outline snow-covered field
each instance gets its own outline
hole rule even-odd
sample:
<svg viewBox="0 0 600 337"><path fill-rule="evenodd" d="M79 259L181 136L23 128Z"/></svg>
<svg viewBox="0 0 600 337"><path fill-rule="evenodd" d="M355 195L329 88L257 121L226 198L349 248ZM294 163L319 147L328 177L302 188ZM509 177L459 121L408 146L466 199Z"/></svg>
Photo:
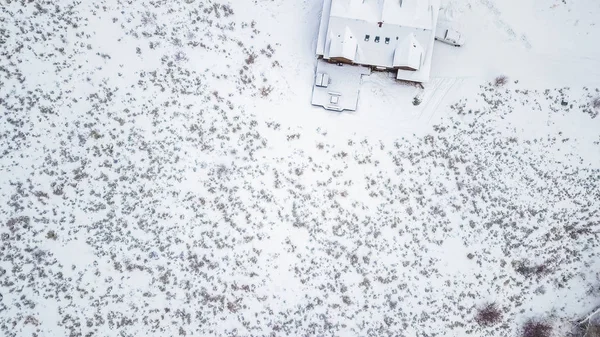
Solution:
<svg viewBox="0 0 600 337"><path fill-rule="evenodd" d="M446 15L458 21L469 40L464 48L436 45L431 82L425 89L391 81L385 73L375 73L364 80L357 112L339 114L310 106L315 44L321 5L320 0L188 1L25 1L5 0L0 5L0 336L521 336L522 324L532 318L547 321L556 336L568 336L573 323L600 305L600 4L597 0L445 1ZM484 305L494 302L501 312L501 320L493 326L479 325L474 318ZM423 102L413 106L415 95Z"/></svg>

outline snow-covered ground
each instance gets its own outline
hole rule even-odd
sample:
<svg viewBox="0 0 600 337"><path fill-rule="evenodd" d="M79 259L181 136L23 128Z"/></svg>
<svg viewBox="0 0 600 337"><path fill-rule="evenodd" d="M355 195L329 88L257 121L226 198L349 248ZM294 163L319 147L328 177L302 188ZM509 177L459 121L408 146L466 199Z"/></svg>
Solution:
<svg viewBox="0 0 600 337"><path fill-rule="evenodd" d="M446 16L457 21L468 40L464 48L436 44L431 81L424 89L391 81L385 73L374 73L363 81L357 112L334 113L309 105L321 1L116 1L8 1L0 3L0 224L0 332L7 336L516 336L529 318L548 319L556 336L565 336L571 325L600 304L600 109L592 102L600 96L600 2L593 0L465 1L443 2ZM474 321L478 307L494 301L502 312L501 322L488 328ZM499 75L508 77L505 84L495 84Z"/></svg>

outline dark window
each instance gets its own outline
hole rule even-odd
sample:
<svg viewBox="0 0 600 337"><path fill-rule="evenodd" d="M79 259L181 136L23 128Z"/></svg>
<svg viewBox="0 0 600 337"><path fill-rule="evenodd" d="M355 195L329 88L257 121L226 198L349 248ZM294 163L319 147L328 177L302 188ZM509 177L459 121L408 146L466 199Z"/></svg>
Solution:
<svg viewBox="0 0 600 337"><path fill-rule="evenodd" d="M363 40L368 41L369 41L370 37L371 36L367 34L366 36L365 34L365 39Z"/></svg>
<svg viewBox="0 0 600 337"><path fill-rule="evenodd" d="M388 44L389 44L390 40L390 38L386 37L385 39L385 43Z"/></svg>
<svg viewBox="0 0 600 337"><path fill-rule="evenodd" d="M379 43L380 39L380 37L378 36L376 36L374 41L377 43Z"/></svg>

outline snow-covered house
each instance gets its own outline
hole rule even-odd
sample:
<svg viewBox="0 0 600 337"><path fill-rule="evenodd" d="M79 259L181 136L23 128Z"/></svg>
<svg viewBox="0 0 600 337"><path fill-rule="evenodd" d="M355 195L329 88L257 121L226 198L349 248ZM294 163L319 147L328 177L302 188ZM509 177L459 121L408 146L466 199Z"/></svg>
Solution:
<svg viewBox="0 0 600 337"><path fill-rule="evenodd" d="M438 0L324 0L316 51L317 56L328 61L370 66L376 69L397 71L396 79L427 83L429 79L439 5Z"/></svg>

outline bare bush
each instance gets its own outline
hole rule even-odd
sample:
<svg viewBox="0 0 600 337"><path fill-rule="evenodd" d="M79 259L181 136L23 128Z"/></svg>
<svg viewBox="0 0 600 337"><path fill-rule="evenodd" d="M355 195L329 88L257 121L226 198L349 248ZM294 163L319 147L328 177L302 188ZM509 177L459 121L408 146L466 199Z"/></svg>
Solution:
<svg viewBox="0 0 600 337"><path fill-rule="evenodd" d="M248 53L248 57L245 59L245 63L249 65L255 63L257 56L255 53Z"/></svg>
<svg viewBox="0 0 600 337"><path fill-rule="evenodd" d="M145 12L141 14L141 21L143 26L156 25L157 15L148 11Z"/></svg>
<svg viewBox="0 0 600 337"><path fill-rule="evenodd" d="M546 322L540 320L534 319L530 319L522 326L522 332L521 337L550 337L552 332L552 326Z"/></svg>
<svg viewBox="0 0 600 337"><path fill-rule="evenodd" d="M269 86L264 86L260 88L260 93L262 97L268 97L271 92L273 91L273 87Z"/></svg>
<svg viewBox="0 0 600 337"><path fill-rule="evenodd" d="M479 325L486 326L491 326L496 324L500 322L502 318L502 314L500 310L495 303L489 303L477 310L477 314L475 320Z"/></svg>
<svg viewBox="0 0 600 337"><path fill-rule="evenodd" d="M508 77L504 75L499 75L501 76L496 77L494 83L497 87L503 86L508 83Z"/></svg>
<svg viewBox="0 0 600 337"><path fill-rule="evenodd" d="M188 59L186 54L182 51L178 51L175 55L174 57L175 61L179 62L183 61L187 61Z"/></svg>

